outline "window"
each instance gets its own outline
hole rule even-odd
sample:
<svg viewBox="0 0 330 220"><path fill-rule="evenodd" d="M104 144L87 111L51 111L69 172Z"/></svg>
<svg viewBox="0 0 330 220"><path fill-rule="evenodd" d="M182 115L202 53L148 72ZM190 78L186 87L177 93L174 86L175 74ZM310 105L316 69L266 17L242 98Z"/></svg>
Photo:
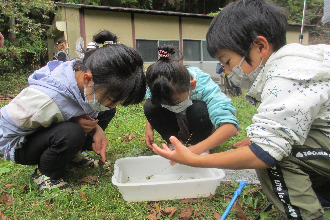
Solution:
<svg viewBox="0 0 330 220"><path fill-rule="evenodd" d="M202 41L202 46L203 52L202 50L203 54L203 61L219 61L215 58L212 58L209 54L207 50L206 43L206 41Z"/></svg>
<svg viewBox="0 0 330 220"><path fill-rule="evenodd" d="M138 52L142 55L144 62L154 62L158 60L158 52L157 50L158 46L166 44L174 46L178 52L172 55L170 59L178 59L182 56L179 51L179 40L158 40L140 39L136 39L136 48ZM217 59L211 57L208 52L206 46L206 42L205 40L183 39L183 49L184 61L197 61L201 62L208 61L217 61Z"/></svg>
<svg viewBox="0 0 330 220"><path fill-rule="evenodd" d="M201 47L200 40L183 40L183 47L184 61L201 61Z"/></svg>
<svg viewBox="0 0 330 220"><path fill-rule="evenodd" d="M142 55L144 61L147 62L153 62L157 61L158 57L158 53L157 49L158 45L158 41L156 40L136 40L136 48L138 52Z"/></svg>
<svg viewBox="0 0 330 220"><path fill-rule="evenodd" d="M138 52L142 55L144 62L154 62L158 60L158 50L157 52L158 46L166 44L171 45L173 45L179 52L179 41L177 40L153 40L141 39L137 39L136 42L136 48ZM177 59L180 57L180 53L177 52L171 56L171 59Z"/></svg>

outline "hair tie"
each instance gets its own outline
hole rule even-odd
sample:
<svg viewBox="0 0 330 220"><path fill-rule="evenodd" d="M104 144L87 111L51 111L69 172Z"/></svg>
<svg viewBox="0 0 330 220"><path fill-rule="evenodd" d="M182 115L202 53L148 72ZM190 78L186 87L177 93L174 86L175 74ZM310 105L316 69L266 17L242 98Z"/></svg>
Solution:
<svg viewBox="0 0 330 220"><path fill-rule="evenodd" d="M110 45L114 44L118 44L112 41L106 41L102 44L105 45L109 45L110 43ZM119 43L119 42L118 41L118 43Z"/></svg>
<svg viewBox="0 0 330 220"><path fill-rule="evenodd" d="M163 57L168 58L172 55L170 53L164 50L159 50L158 53L159 57Z"/></svg>

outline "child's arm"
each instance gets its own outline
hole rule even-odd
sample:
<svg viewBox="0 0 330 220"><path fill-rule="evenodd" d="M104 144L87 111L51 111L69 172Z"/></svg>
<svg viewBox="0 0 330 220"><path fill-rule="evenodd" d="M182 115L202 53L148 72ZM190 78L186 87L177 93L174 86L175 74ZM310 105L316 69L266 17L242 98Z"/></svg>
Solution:
<svg viewBox="0 0 330 220"><path fill-rule="evenodd" d="M89 133L93 138L94 144L93 142L92 147L95 153L100 154L102 158L102 162L103 160L104 164L106 159L105 154L106 150L108 146L107 138L106 137L105 133L102 128L99 125L95 125L97 126Z"/></svg>
<svg viewBox="0 0 330 220"><path fill-rule="evenodd" d="M154 142L154 134L153 129L151 125L148 121L147 119L146 121L146 129L145 142L148 148L152 149L152 145Z"/></svg>
<svg viewBox="0 0 330 220"><path fill-rule="evenodd" d="M236 134L237 130L236 125L232 124L224 124L216 130L213 134L203 141L202 141L197 144L190 147L189 148L190 151L195 154L200 154L206 151L222 144L228 140Z"/></svg>
<svg viewBox="0 0 330 220"><path fill-rule="evenodd" d="M166 144L162 144L163 149L159 148L156 144L153 144L153 151L161 156L166 158L174 162L191 166L196 167L210 167L226 169L265 169L270 167L261 160L252 152L248 146L242 146L236 149L224 152L204 155L197 155L193 153L186 147L176 138L172 136L170 139L171 143L175 146L176 150L172 151L168 148Z"/></svg>

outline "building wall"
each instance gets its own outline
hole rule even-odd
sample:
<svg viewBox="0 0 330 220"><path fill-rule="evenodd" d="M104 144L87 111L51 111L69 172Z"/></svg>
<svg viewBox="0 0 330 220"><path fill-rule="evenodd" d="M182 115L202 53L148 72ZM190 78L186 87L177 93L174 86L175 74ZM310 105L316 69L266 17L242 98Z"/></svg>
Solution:
<svg viewBox="0 0 330 220"><path fill-rule="evenodd" d="M135 32L135 38L138 39L161 39L174 40L178 40L180 39L179 32L179 17L177 16L156 15L146 14L136 14L138 13L134 14Z"/></svg>
<svg viewBox="0 0 330 220"><path fill-rule="evenodd" d="M84 10L85 29L86 35L86 45L92 41L93 35L105 29L110 31L114 33L118 37L120 42L124 44L133 47L132 34L131 13L107 11L95 10Z"/></svg>
<svg viewBox="0 0 330 220"><path fill-rule="evenodd" d="M286 38L287 36L287 43L299 43L299 36L301 32L301 26L294 26L290 25L292 26L288 26L287 31ZM303 35L303 39L302 44L304 45L308 45L309 41L309 34L308 27L304 27Z"/></svg>
<svg viewBox="0 0 330 220"><path fill-rule="evenodd" d="M76 52L75 54L76 45L76 41L80 36L80 29L79 14L79 10L75 8L70 8L66 7L64 11L64 17L63 14L62 15L62 19L64 18L64 21L66 21L66 32L64 35L64 37L67 41L69 45L68 53L71 55L70 58L70 59L74 59L72 58L77 56Z"/></svg>
<svg viewBox="0 0 330 220"><path fill-rule="evenodd" d="M110 30L118 36L120 42L129 46L134 47L136 39L167 40L180 40L180 16L171 16L159 14L145 14L130 12L119 12L103 10L85 9L83 11L85 28L86 44L92 40L93 35L104 29ZM75 42L81 35L79 15L79 9L72 7L61 7L58 12L55 18L56 21L66 21L66 29L64 36L68 41L70 48L69 53L74 56L78 56L75 52ZM182 38L183 39L205 40L206 34L212 19L181 16ZM191 66L198 66L213 77L218 77L215 71L217 61L208 61L204 62L196 61L185 61L184 64ZM289 25L287 31L287 43L299 43L300 26ZM303 44L308 45L309 36L308 27L305 26ZM54 41L50 40L48 42L48 47L51 47L51 43L56 43L57 39L55 36ZM134 18L134 23L132 23L132 13ZM150 63L145 64L150 66ZM57 32L58 37L60 36Z"/></svg>
<svg viewBox="0 0 330 220"><path fill-rule="evenodd" d="M208 28L212 20L212 19L199 18L187 17L182 17L182 38L185 39L205 39Z"/></svg>

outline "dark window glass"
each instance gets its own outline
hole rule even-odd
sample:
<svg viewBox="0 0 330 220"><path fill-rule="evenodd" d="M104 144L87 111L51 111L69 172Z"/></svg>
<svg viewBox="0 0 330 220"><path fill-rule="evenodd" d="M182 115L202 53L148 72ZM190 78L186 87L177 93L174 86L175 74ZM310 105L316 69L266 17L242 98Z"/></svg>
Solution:
<svg viewBox="0 0 330 220"><path fill-rule="evenodd" d="M136 40L136 48L138 52L142 55L144 62L154 62L158 60L158 50L157 52L158 44L157 46L158 42L157 40Z"/></svg>
<svg viewBox="0 0 330 220"><path fill-rule="evenodd" d="M200 40L183 40L183 47L184 61L201 61L201 48Z"/></svg>
<svg viewBox="0 0 330 220"><path fill-rule="evenodd" d="M203 61L217 61L217 60L216 58L212 58L209 54L207 50L206 43L206 41L202 41L203 57Z"/></svg>

